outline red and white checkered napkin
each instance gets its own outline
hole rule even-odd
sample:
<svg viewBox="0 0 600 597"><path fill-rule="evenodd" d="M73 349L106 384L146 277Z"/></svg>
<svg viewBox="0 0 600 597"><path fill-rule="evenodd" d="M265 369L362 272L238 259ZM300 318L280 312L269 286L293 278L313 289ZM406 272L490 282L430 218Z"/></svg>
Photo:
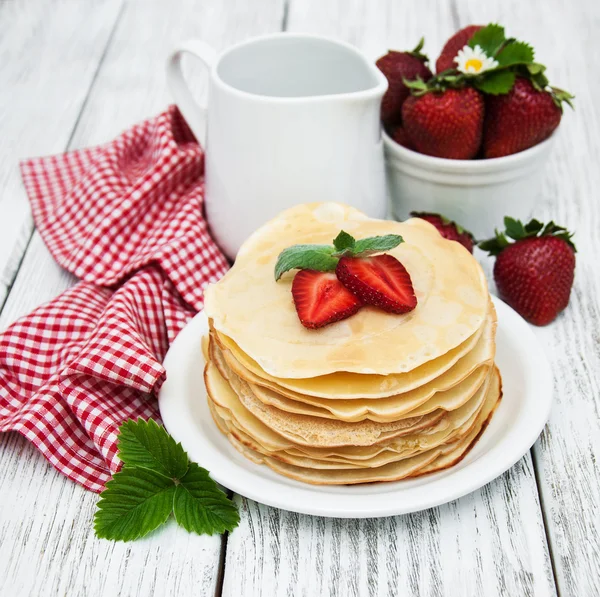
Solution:
<svg viewBox="0 0 600 597"><path fill-rule="evenodd" d="M116 434L119 424L130 417L159 418L156 394L165 377L162 361L169 344L192 315L203 307L203 292L207 284L216 280L229 268L226 260L212 240L203 217L203 152L175 107L132 128L109 144L63 155L26 161L20 166L37 228L56 261L82 281L48 304L17 321L0 336L0 431L16 430L32 441L56 469L87 488L99 492L120 463L116 457Z"/></svg>

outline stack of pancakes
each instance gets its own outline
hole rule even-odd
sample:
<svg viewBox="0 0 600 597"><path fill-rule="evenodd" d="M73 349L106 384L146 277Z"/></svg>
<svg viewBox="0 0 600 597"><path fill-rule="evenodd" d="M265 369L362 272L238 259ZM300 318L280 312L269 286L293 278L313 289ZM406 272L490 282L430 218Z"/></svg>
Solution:
<svg viewBox="0 0 600 597"><path fill-rule="evenodd" d="M476 260L458 243L443 239L432 225L417 218L402 223L370 219L351 207L330 203L302 205L288 210L258 230L243 246L233 267L222 280L207 289L204 306L210 322L205 379L210 409L216 424L242 454L288 477L314 484L347 484L396 480L444 469L460 461L481 435L501 396L500 374L494 364L496 319L484 276ZM405 242L389 252L403 263L411 277L419 305L412 312L399 316L366 306L347 319L314 331L302 327L294 308L290 288L295 271L275 282L273 272L280 251L293 244L330 244L342 228L356 238L399 233Z"/></svg>

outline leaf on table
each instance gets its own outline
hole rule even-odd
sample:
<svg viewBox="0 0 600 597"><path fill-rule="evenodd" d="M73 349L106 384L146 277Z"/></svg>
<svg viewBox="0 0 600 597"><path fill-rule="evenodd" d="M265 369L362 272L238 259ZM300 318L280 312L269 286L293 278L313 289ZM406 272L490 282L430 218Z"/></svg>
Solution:
<svg viewBox="0 0 600 597"><path fill-rule="evenodd" d="M130 419L121 425L118 443L118 455L126 467L134 466L152 470L170 478L179 478L185 475L188 469L188 457L181 445L174 440L164 428L151 419L147 421L140 419L136 421Z"/></svg>
<svg viewBox="0 0 600 597"><path fill-rule="evenodd" d="M114 475L112 480L107 483L98 503L94 521L96 537L120 541L131 541L144 536L162 525L171 514L176 488L174 481L153 470L142 468L124 468Z"/></svg>
<svg viewBox="0 0 600 597"><path fill-rule="evenodd" d="M201 534L220 534L226 531L232 531L239 523L239 515L236 507L210 477L207 470L192 462L186 475L182 478L176 489L173 505L174 514L177 523L189 531Z"/></svg>

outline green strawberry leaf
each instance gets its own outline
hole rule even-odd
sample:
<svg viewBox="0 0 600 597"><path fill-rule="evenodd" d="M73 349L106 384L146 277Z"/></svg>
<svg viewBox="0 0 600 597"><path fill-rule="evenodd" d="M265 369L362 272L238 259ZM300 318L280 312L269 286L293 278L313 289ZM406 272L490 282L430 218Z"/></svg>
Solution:
<svg viewBox="0 0 600 597"><path fill-rule="evenodd" d="M425 40L423 36L419 41L417 45L413 50L406 52L409 55L420 60L426 64L429 62L428 56L421 52L424 46Z"/></svg>
<svg viewBox="0 0 600 597"><path fill-rule="evenodd" d="M96 537L114 540L130 541L144 536L164 523L173 511L178 522L189 531L212 534L235 528L239 521L237 508L218 487L206 470L191 462L182 447L155 421L130 420L121 425L118 442L119 456L124 463L122 470L113 475L100 497L94 519Z"/></svg>
<svg viewBox="0 0 600 597"><path fill-rule="evenodd" d="M494 57L506 41L505 32L504 28L497 24L491 23L476 32L471 38L467 44L472 48L478 45L489 57Z"/></svg>
<svg viewBox="0 0 600 597"><path fill-rule="evenodd" d="M355 245L352 252L353 256L361 256L388 251L394 248L404 242L402 237L399 235L389 234L389 235L370 237L356 241Z"/></svg>
<svg viewBox="0 0 600 597"><path fill-rule="evenodd" d="M524 239L536 237L553 236L563 240L576 252L576 248L572 240L573 234L569 232L563 227L557 225L552 221L545 225L535 219L533 219L525 225L520 221L507 216L504 220L506 230L506 234L495 231L495 237L478 243L479 248L490 253L491 256L496 256L505 248ZM507 236L513 240L513 243L508 241Z"/></svg>
<svg viewBox="0 0 600 597"><path fill-rule="evenodd" d="M550 92L555 103L562 111L562 102L567 103L571 109L574 109L574 106L571 100L573 100L575 96L564 90L555 87L551 87Z"/></svg>
<svg viewBox="0 0 600 597"><path fill-rule="evenodd" d="M544 65L537 63L526 64L527 71L532 75L536 75L542 73L547 69Z"/></svg>
<svg viewBox="0 0 600 597"><path fill-rule="evenodd" d="M519 64L528 64L533 63L534 57L534 49L527 43L514 40L510 40L502 49L496 57L499 67L506 67Z"/></svg>
<svg viewBox="0 0 600 597"><path fill-rule="evenodd" d="M490 255L495 256L497 255L505 248L510 244L505 235L500 233L496 230L495 232L496 236L492 238L478 243L478 247L484 251L488 251Z"/></svg>
<svg viewBox="0 0 600 597"><path fill-rule="evenodd" d="M107 483L98 503L94 521L96 537L120 541L130 541L144 536L162 525L167 519L172 511L176 487L174 481L153 470L142 468L124 468Z"/></svg>
<svg viewBox="0 0 600 597"><path fill-rule="evenodd" d="M178 524L190 532L201 534L220 534L226 531L232 531L239 523L239 514L236 507L210 477L207 471L196 464L191 462L188 472L181 478L176 490L173 505L174 515Z"/></svg>
<svg viewBox="0 0 600 597"><path fill-rule="evenodd" d="M506 230L506 235L510 238L514 240L518 240L522 238L526 237L526 233L525 228L520 220L516 220L509 217L505 217L504 222Z"/></svg>
<svg viewBox="0 0 600 597"><path fill-rule="evenodd" d="M331 255L334 253L334 247L327 245L306 245L294 245L283 250L278 257L275 269L275 281L279 280L284 273L292 269L310 269L320 271L331 271L335 269L338 260Z"/></svg>
<svg viewBox="0 0 600 597"><path fill-rule="evenodd" d="M523 227L527 235L537 235L544 227L542 223L535 219L533 219Z"/></svg>
<svg viewBox="0 0 600 597"><path fill-rule="evenodd" d="M476 78L473 83L476 88L482 92L493 95L506 94L512 89L517 75L513 72L508 70L493 70Z"/></svg>
<svg viewBox="0 0 600 597"><path fill-rule="evenodd" d="M352 249L354 246L356 241L350 234L342 230L338 235L333 241L334 247L337 252L342 252L347 249Z"/></svg>
<svg viewBox="0 0 600 597"><path fill-rule="evenodd" d="M178 478L184 476L188 469L188 458L180 443L176 443L170 435L152 419L145 421L139 418L138 421L128 420L119 427L118 450L118 455L126 467L133 466L152 470L170 478Z"/></svg>

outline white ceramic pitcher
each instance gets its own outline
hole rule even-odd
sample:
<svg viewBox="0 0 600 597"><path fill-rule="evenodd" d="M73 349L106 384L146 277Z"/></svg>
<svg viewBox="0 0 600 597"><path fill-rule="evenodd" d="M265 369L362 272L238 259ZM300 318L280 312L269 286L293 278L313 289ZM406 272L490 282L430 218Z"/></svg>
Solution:
<svg viewBox="0 0 600 597"><path fill-rule="evenodd" d="M299 203L329 201L348 203L374 217L384 217L387 210L384 163L379 115L381 99L387 87L387 81L380 71L355 48L345 43L311 35L280 33L252 39L239 44L218 55L204 43L192 40L181 44L170 57L167 67L168 83L177 104L197 138L206 148L206 213L214 238L229 257L234 258L241 244L255 229L282 210ZM200 59L209 71L208 105L199 105L188 88L181 71L181 56L186 52Z"/></svg>

